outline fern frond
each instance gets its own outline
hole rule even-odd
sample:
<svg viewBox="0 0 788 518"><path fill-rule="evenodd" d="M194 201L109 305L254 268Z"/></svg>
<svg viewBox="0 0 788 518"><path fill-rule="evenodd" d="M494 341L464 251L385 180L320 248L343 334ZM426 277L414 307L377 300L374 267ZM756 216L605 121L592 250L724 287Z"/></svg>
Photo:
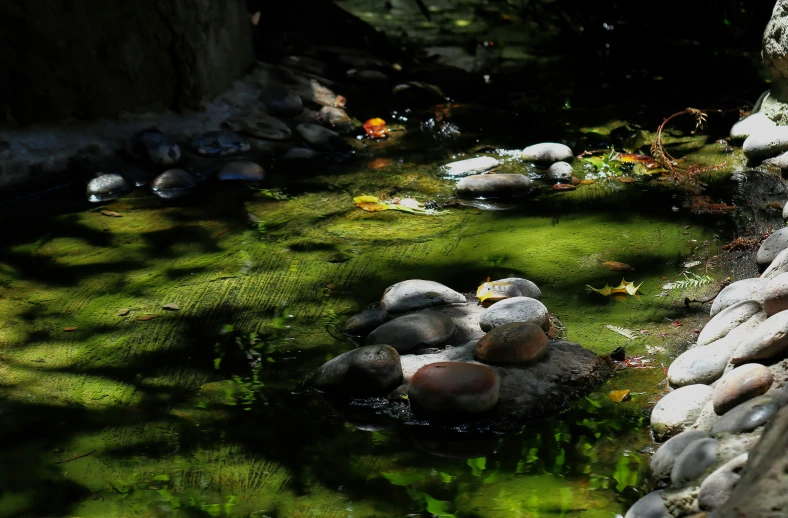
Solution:
<svg viewBox="0 0 788 518"><path fill-rule="evenodd" d="M689 272L683 272L684 278L667 284L663 286L663 289L671 290L678 289L687 289L698 288L704 285L712 283L714 280L710 275L699 275Z"/></svg>
<svg viewBox="0 0 788 518"><path fill-rule="evenodd" d="M612 331L625 337L630 340L634 340L640 337L635 331L621 327L610 325L605 325L604 327L611 331Z"/></svg>

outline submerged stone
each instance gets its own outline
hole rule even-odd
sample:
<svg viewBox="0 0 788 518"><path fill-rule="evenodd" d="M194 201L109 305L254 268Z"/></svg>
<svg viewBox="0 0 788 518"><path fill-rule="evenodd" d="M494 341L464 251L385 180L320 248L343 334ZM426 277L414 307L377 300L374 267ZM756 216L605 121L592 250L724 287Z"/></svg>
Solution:
<svg viewBox="0 0 788 518"><path fill-rule="evenodd" d="M131 189L124 177L118 174L108 173L110 174L102 174L89 181L86 188L86 194L89 202L102 202L112 200L116 198L121 194Z"/></svg>
<svg viewBox="0 0 788 518"><path fill-rule="evenodd" d="M151 185L152 191L161 198L172 199L183 197L189 193L191 189L197 185L197 179L190 173L181 169L171 169L164 172L155 178Z"/></svg>
<svg viewBox="0 0 788 518"><path fill-rule="evenodd" d="M495 371L483 365L457 362L439 362L427 365L418 370L411 378L408 389L409 400L415 413L441 417L457 417L486 412L495 406L499 397L500 381Z"/></svg>
<svg viewBox="0 0 788 518"><path fill-rule="evenodd" d="M487 172L500 165L500 161L491 157L477 157L469 159L448 163L443 166L445 174L452 176L457 176L477 174Z"/></svg>
<svg viewBox="0 0 788 518"><path fill-rule="evenodd" d="M403 378L399 355L392 346L382 345L370 345L346 352L329 361L318 368L312 380L312 384L319 390L349 395L371 395L384 394L392 390L401 384Z"/></svg>
<svg viewBox="0 0 788 518"><path fill-rule="evenodd" d="M536 325L544 330L549 329L549 317L547 308L538 300L528 297L512 297L496 303L482 313L479 323L481 328L485 331L489 331L496 327L514 322L529 323Z"/></svg>
<svg viewBox="0 0 788 518"><path fill-rule="evenodd" d="M249 161L234 161L223 166L218 172L217 177L220 180L225 180L249 182L261 182L265 177L265 170L259 164Z"/></svg>
<svg viewBox="0 0 788 518"><path fill-rule="evenodd" d="M251 146L247 139L236 133L229 131L212 131L191 139L190 148L196 153L200 155L214 157L219 157L236 155L250 150Z"/></svg>
<svg viewBox="0 0 788 518"><path fill-rule="evenodd" d="M448 304L466 302L465 296L438 282L418 279L411 279L394 284L385 290L381 303L384 309L389 312L398 313Z"/></svg>
<svg viewBox="0 0 788 518"><path fill-rule="evenodd" d="M723 377L715 388L713 396L714 412L721 415L743 402L766 393L771 386L774 378L770 369L760 364L746 364L732 370Z"/></svg>
<svg viewBox="0 0 788 518"><path fill-rule="evenodd" d="M519 174L484 174L464 177L458 183L456 189L458 195L468 197L487 197L496 198L517 197L525 194L530 190L531 184L531 180L527 176Z"/></svg>
<svg viewBox="0 0 788 518"><path fill-rule="evenodd" d="M133 135L129 141L128 150L129 154L140 160L153 164L167 166L172 166L180 160L181 156L181 151L179 145L168 135L156 129L147 129L138 132Z"/></svg>
<svg viewBox="0 0 788 518"><path fill-rule="evenodd" d="M401 353L415 349L445 346L454 332L455 328L451 319L443 314L429 310L424 310L420 312L408 314L394 319L383 324L370 333L366 339L366 345L379 344L389 344Z"/></svg>
<svg viewBox="0 0 788 518"><path fill-rule="evenodd" d="M573 156L572 150L564 144L549 142L532 145L527 147L522 151L522 159L526 161L549 163L571 160Z"/></svg>
<svg viewBox="0 0 788 518"><path fill-rule="evenodd" d="M512 364L536 361L542 358L547 352L548 338L543 329L536 325L529 323L516 322L496 327L480 339L475 346L474 353L475 359L484 363L497 364Z"/></svg>

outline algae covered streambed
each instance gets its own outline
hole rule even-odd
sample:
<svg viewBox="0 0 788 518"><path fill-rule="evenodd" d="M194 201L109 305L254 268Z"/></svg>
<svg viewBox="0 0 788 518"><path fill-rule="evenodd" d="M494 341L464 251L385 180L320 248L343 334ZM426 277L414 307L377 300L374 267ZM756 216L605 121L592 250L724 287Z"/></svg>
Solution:
<svg viewBox="0 0 788 518"><path fill-rule="evenodd" d="M6 204L0 258L0 437L0 516L479 516L616 516L646 489L649 445L647 410L664 387L661 367L688 330L670 325L684 314L680 293L661 290L665 281L677 278L692 255L705 259L718 252L725 226L723 217L700 219L681 209L675 193L651 177L629 184L602 180L569 193L556 193L544 186L513 210L492 211L452 204L441 215L425 216L392 211L367 213L354 206L352 196L398 190L397 195L448 201L454 181L443 178L439 166L453 157L449 149L417 150L370 142L354 159L314 174L273 178L264 188L204 186L184 201L165 202L141 190L101 206L86 206L72 191ZM603 355L626 343L628 354L651 357L653 369L624 369L597 392L557 418L527 425L520 433L503 436L438 437L418 435L404 427L388 430L345 408L340 414L302 381L321 363L354 346L336 331L345 317L378 300L385 287L408 278L432 279L468 293L486 279L511 275L530 278L542 288L545 305L564 322L565 336ZM619 283L623 275L641 285L642 296L617 303L586 288ZM631 389L632 399L618 404L606 395L612 389ZM612 260L634 265L635 271L609 271L601 263ZM643 337L630 341L605 325L635 330ZM504 156L504 171L527 168L516 158ZM716 152L713 144L696 150Z"/></svg>

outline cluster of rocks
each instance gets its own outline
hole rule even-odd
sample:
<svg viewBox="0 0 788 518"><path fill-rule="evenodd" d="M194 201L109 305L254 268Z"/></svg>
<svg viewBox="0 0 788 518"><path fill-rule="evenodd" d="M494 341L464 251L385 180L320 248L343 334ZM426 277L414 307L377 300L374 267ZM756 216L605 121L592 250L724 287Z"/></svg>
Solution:
<svg viewBox="0 0 788 518"><path fill-rule="evenodd" d="M446 164L443 168L445 175L452 178L460 178L456 187L457 195L464 198L513 198L520 197L528 193L532 185L531 178L523 174L492 174L493 170L501 165L500 161L491 157L477 157ZM572 166L569 162L574 159L572 150L564 144L547 142L529 146L524 149L521 155L522 160L547 169L543 179L553 184L555 190L565 190L574 189L575 180Z"/></svg>
<svg viewBox="0 0 788 518"><path fill-rule="evenodd" d="M406 419L423 421L497 419L513 422L557 413L575 400L588 394L609 375L607 364L593 353L574 343L550 339L551 320L546 307L540 302L541 292L533 282L519 278L507 278L483 285L478 293L496 292L497 297L485 297L491 304L486 308L441 283L424 280L407 280L388 287L379 306L351 317L345 324L345 332L366 345L336 357L317 369L312 378L312 386L324 392L360 398L384 396L391 404L408 404Z"/></svg>
<svg viewBox="0 0 788 518"><path fill-rule="evenodd" d="M668 370L668 380L675 389L658 402L651 414L652 430L657 441L667 440L657 451L651 462L651 470L656 478L667 484L667 488L648 494L629 510L626 517L682 517L705 511L717 511L722 516L739 516L739 512L752 512L752 516L768 516L753 510L788 510L788 498L782 490L768 489L770 473L779 473L788 462L784 450L777 456L765 461L763 451L772 449L788 432L788 301L788 229L782 229L763 242L757 254L757 261L764 273L758 278L745 279L732 283L718 294L711 309L712 318L699 334L697 342L673 362ZM759 492L759 503L742 501L742 480L747 480L746 490Z"/></svg>

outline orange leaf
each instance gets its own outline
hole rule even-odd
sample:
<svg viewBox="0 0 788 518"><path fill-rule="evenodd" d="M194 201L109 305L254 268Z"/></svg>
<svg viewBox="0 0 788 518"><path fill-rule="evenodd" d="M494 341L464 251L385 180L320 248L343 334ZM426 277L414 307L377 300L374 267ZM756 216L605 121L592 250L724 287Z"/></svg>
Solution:
<svg viewBox="0 0 788 518"><path fill-rule="evenodd" d="M634 183L636 180L634 178L630 177L617 177L617 180L622 183Z"/></svg>
<svg viewBox="0 0 788 518"><path fill-rule="evenodd" d="M557 183L552 186L553 190L561 191L565 191L574 190L577 188L573 185L569 184L563 184Z"/></svg>
<svg viewBox="0 0 788 518"><path fill-rule="evenodd" d="M70 327L65 327L64 326L63 331L68 332L72 332L77 330L79 328L76 326L68 326Z"/></svg>
<svg viewBox="0 0 788 518"><path fill-rule="evenodd" d="M139 321L148 321L157 318L157 315L153 314L147 314L149 315L144 315L138 318Z"/></svg>
<svg viewBox="0 0 788 518"><path fill-rule="evenodd" d="M585 179L580 182L583 185L587 185L594 184L596 181L592 179Z"/></svg>
<svg viewBox="0 0 788 518"><path fill-rule="evenodd" d="M386 127L386 123L383 119L379 118L373 118L366 121L363 125L363 127L367 134L371 138L385 138L388 134L388 130Z"/></svg>
<svg viewBox="0 0 788 518"><path fill-rule="evenodd" d="M622 390L614 390L609 392L608 396L612 401L617 402L621 402L629 398L630 394L630 389L624 389Z"/></svg>

